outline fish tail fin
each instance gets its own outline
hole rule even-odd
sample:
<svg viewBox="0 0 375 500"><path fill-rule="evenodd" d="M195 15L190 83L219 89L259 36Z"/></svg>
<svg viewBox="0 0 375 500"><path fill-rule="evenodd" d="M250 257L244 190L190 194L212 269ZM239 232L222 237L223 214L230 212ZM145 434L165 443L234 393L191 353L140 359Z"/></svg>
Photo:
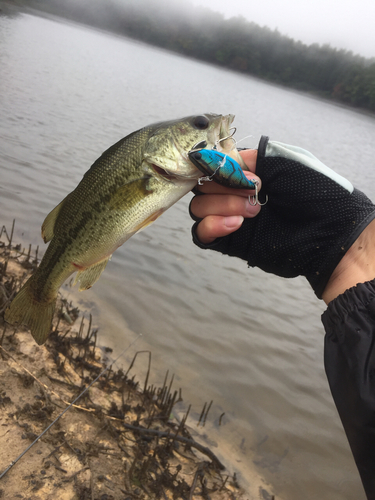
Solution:
<svg viewBox="0 0 375 500"><path fill-rule="evenodd" d="M7 322L13 325L24 325L30 329L33 337L39 346L44 344L51 330L53 316L55 310L57 294L48 302L41 302L35 299L32 287L33 277L31 277L23 286L15 297L6 311L4 317Z"/></svg>

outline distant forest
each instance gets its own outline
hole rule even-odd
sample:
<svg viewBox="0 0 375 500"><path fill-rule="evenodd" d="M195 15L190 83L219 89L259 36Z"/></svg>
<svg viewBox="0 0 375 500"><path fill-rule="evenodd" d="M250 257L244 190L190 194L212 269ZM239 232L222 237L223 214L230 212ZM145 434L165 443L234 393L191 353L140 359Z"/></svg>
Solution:
<svg viewBox="0 0 375 500"><path fill-rule="evenodd" d="M309 92L353 106L375 111L375 59L367 59L352 52L318 44L307 45L283 35L279 31L260 26L240 16L226 19L220 14L204 8L194 6L187 0L174 1L162 0L12 0L15 4L28 6L33 8L124 35L194 58L300 90Z"/></svg>

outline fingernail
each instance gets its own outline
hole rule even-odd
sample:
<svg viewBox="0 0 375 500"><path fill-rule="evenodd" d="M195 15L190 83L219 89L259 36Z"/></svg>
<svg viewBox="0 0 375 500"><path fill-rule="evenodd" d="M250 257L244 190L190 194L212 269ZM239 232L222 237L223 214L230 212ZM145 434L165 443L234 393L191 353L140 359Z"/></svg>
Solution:
<svg viewBox="0 0 375 500"><path fill-rule="evenodd" d="M247 198L245 207L247 214L251 215L252 217L258 212L255 209L255 205L251 204L249 200Z"/></svg>
<svg viewBox="0 0 375 500"><path fill-rule="evenodd" d="M227 228L232 228L240 226L244 220L244 217L242 216L232 216L224 218L224 222L225 226L229 227Z"/></svg>

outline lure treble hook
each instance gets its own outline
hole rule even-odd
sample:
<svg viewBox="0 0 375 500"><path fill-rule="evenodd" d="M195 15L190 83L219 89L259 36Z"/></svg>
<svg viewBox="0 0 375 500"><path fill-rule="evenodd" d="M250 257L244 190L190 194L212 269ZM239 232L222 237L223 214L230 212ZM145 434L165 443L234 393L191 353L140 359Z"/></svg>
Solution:
<svg viewBox="0 0 375 500"><path fill-rule="evenodd" d="M260 206L264 206L268 201L268 195L266 195L265 201L264 203L260 203L258 193L259 195L258 186L258 181L254 180L252 182L254 183L255 187L255 195L249 195L248 199L250 204L250 205L254 206L258 205Z"/></svg>
<svg viewBox="0 0 375 500"><path fill-rule="evenodd" d="M228 136L221 138L218 139L215 143L215 148L217 148L217 145L221 142L223 142L228 139L232 139L235 145L236 143L236 141L233 136L236 132L236 127L231 127L229 130L229 132L231 132Z"/></svg>

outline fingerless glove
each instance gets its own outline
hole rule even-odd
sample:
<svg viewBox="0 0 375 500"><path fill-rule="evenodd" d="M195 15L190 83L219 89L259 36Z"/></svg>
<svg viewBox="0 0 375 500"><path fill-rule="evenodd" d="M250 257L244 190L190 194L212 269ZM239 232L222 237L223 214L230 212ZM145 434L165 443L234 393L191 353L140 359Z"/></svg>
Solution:
<svg viewBox="0 0 375 500"><path fill-rule="evenodd" d="M245 219L241 227L235 232L208 245L200 244L195 232L197 221L193 227L193 240L200 248L208 248L246 260L249 266L258 267L267 272L287 278L303 275L307 278L319 299L333 271L344 255L367 225L375 218L375 205L361 192L354 188L350 182L327 167L310 153L300 148L271 141L263 135L259 144L256 168L256 174L262 181L261 197L268 196L268 201L257 216L251 219Z"/></svg>

